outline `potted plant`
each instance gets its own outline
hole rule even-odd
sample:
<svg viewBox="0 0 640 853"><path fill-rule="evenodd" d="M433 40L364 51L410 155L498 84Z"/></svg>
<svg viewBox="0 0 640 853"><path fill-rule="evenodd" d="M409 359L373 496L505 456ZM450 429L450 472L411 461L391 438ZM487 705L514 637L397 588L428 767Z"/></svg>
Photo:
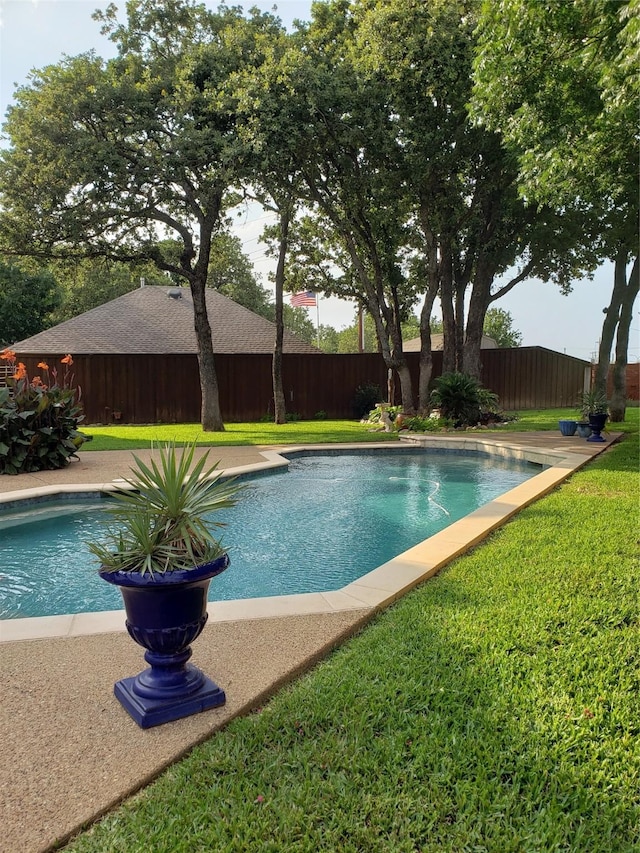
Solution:
<svg viewBox="0 0 640 853"><path fill-rule="evenodd" d="M580 402L580 409L584 420L588 421L592 434L586 439L591 442L605 442L600 433L604 428L608 415L608 402L604 394L593 389L582 394Z"/></svg>
<svg viewBox="0 0 640 853"><path fill-rule="evenodd" d="M580 420L582 421L578 421L576 425L577 433L580 438L587 439L591 436L592 432L591 427L588 421Z"/></svg>
<svg viewBox="0 0 640 853"><path fill-rule="evenodd" d="M576 431L578 425L576 421L571 419L560 419L558 423L561 434L566 437L570 437L574 435Z"/></svg>
<svg viewBox="0 0 640 853"><path fill-rule="evenodd" d="M103 542L90 542L89 547L100 563L99 576L120 588L126 611L126 627L133 640L146 649L145 659L151 666L136 676L119 680L114 687L115 696L141 727L146 728L224 704L226 698L223 690L188 661L192 654L190 645L201 633L207 621L207 596L210 580L228 567L229 559L214 531L222 523L205 516L235 504L238 485L230 481L223 481L216 465L206 468L208 453L194 463L195 444L177 452L174 445L160 449L159 461L152 460L148 465L135 456L134 476L115 492L115 505L107 510L114 523Z"/></svg>

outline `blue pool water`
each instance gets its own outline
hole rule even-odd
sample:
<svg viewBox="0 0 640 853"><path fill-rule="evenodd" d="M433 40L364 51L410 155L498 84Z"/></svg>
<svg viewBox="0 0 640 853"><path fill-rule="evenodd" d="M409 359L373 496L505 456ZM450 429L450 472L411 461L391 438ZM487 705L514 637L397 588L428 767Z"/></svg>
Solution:
<svg viewBox="0 0 640 853"><path fill-rule="evenodd" d="M541 471L538 466L491 459L473 454L449 454L411 450L391 452L360 452L293 457L288 471L248 479L237 506L215 517L228 523L221 535L231 557L231 567L211 582L210 600L226 600L338 589ZM123 607L118 589L98 578L97 567L85 544L105 535L104 499L37 504L0 515L0 619L118 609Z"/></svg>

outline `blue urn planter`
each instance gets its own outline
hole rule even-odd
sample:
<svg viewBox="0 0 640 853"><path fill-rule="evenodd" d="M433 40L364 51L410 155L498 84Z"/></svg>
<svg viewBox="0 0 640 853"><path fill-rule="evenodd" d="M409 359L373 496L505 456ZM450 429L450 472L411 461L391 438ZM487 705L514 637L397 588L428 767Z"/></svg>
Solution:
<svg viewBox="0 0 640 853"><path fill-rule="evenodd" d="M608 417L608 413L589 413L589 424L593 433L586 440L590 442L604 442L605 440L601 435L601 431L604 429L606 421Z"/></svg>
<svg viewBox="0 0 640 853"><path fill-rule="evenodd" d="M150 666L137 675L117 681L113 691L120 702L141 728L147 728L225 704L226 699L224 691L196 667L188 662L192 654L190 645L201 633L208 619L207 598L210 580L228 567L230 558L225 554L214 561L191 569L151 574L99 571L101 578L120 587L126 611L126 627L133 640L146 649L145 659Z"/></svg>
<svg viewBox="0 0 640 853"><path fill-rule="evenodd" d="M562 435L569 437L574 435L576 431L577 427L577 422L574 420L558 420L559 428Z"/></svg>

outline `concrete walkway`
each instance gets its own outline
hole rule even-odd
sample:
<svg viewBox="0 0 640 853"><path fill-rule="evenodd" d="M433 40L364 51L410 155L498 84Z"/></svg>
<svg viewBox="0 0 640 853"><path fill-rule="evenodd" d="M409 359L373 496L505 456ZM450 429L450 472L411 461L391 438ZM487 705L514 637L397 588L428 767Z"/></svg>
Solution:
<svg viewBox="0 0 640 853"><path fill-rule="evenodd" d="M111 694L114 681L143 669L142 650L124 633L123 614L83 614L74 625L46 621L71 617L0 621L0 661L2 677L0 712L1 853L31 853L48 850L109 810L236 716L261 705L283 685L308 668L362 626L382 608L436 572L449 561L483 538L517 511L549 491L619 436L611 433L605 445L548 433L481 433L462 436L428 436L426 444L482 451L545 462L551 466L532 479L343 589L332 593L212 604L210 622L194 646L194 662L227 691L226 706L149 730L140 730ZM108 484L128 473L132 455L127 452L85 452L64 471L0 478L0 504L41 491ZM257 464L275 465L283 462L273 448L234 447L212 450L224 469L249 469Z"/></svg>

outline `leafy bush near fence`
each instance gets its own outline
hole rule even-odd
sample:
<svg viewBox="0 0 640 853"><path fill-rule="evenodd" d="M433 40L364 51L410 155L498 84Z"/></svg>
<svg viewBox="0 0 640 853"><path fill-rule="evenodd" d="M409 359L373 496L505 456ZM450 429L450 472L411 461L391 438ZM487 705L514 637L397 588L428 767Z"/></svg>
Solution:
<svg viewBox="0 0 640 853"><path fill-rule="evenodd" d="M483 387L474 377L458 372L444 373L437 378L431 396L431 403L433 407L439 408L443 417L452 421L456 427L474 426L480 422L483 414L492 413L497 413L498 397L494 393Z"/></svg>
<svg viewBox="0 0 640 853"><path fill-rule="evenodd" d="M80 402L80 390L73 387L73 377L70 371L73 360L69 354L60 361L64 366L63 376L59 379L57 368L50 369L43 361L38 366L43 373L30 379L23 363L16 363L16 354L6 348L0 356L13 370L5 387L0 387L0 474L16 474L58 469L66 466L87 437L77 429L84 416Z"/></svg>
<svg viewBox="0 0 640 853"><path fill-rule="evenodd" d="M444 418L433 417L427 416L427 417L416 415L417 416L405 417L402 423L402 428L414 432L424 433L427 432L440 432L444 430L452 428L453 425L451 421Z"/></svg>
<svg viewBox="0 0 640 853"><path fill-rule="evenodd" d="M365 418L382 398L382 393L378 384L374 383L367 383L359 386L356 390L352 406L354 415L358 419Z"/></svg>
<svg viewBox="0 0 640 853"><path fill-rule="evenodd" d="M384 422L384 414L388 415L389 420L393 425L397 416L402 410L402 406L400 405L391 406L387 404L380 404L370 411L366 422L375 425L382 425Z"/></svg>

